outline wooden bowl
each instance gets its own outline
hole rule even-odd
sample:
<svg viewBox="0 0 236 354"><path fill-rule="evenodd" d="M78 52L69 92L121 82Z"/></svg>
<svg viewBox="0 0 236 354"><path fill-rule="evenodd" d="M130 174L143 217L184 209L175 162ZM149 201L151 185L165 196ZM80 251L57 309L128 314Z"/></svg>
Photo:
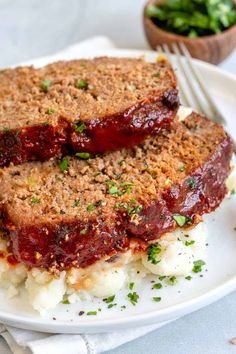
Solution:
<svg viewBox="0 0 236 354"><path fill-rule="evenodd" d="M207 36L196 38L191 38L184 36L165 31L160 28L149 18L145 16L146 9L149 4L160 3L164 1L149 0L144 9L143 17L143 21L146 37L151 47L155 50L158 45L166 43L166 44L170 44L174 42L183 42L189 50L191 54L194 58L200 59L214 64L217 64L224 60L236 47L236 24L231 27L223 32L219 34Z"/></svg>

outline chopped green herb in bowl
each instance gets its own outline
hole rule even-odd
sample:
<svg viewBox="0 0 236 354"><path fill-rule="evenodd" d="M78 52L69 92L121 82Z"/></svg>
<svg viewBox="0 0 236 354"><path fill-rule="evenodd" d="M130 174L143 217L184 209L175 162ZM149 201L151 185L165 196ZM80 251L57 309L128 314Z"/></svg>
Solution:
<svg viewBox="0 0 236 354"><path fill-rule="evenodd" d="M158 4L154 3L147 6L146 11L146 16L152 19L154 23L164 30L193 38L221 33L222 32L236 23L236 7L233 0L227 0L223 1L219 0L168 0Z"/></svg>

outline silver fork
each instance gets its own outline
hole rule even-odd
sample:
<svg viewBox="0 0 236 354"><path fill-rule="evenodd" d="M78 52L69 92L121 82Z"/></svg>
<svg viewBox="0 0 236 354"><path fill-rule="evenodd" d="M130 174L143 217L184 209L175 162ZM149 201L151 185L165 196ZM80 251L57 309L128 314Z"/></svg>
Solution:
<svg viewBox="0 0 236 354"><path fill-rule="evenodd" d="M166 44L160 45L156 48L159 53L164 53L173 67L178 69L177 77L178 79L178 84L180 92L181 102L182 104L193 108L198 112L203 114L214 121L223 125L226 126L226 121L224 117L218 108L208 91L205 83L200 72L193 63L192 58L187 48L183 43L179 42L180 43L173 43L171 47ZM236 144L235 139L233 139L234 147L234 153L236 153ZM171 54L172 51L175 55L175 59Z"/></svg>

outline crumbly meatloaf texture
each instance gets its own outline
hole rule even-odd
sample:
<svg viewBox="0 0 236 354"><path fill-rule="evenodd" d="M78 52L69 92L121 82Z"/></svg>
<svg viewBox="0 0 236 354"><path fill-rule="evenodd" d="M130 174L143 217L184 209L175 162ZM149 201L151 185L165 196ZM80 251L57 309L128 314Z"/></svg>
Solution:
<svg viewBox="0 0 236 354"><path fill-rule="evenodd" d="M157 239L163 234L173 230L178 226L174 217L178 214L186 217L187 225L199 222L201 215L212 211L221 203L227 191L225 181L230 171L230 160L232 156L232 142L221 126L193 112L184 122L176 122L171 132L163 131L159 137L149 137L143 144L132 148L105 154L104 156L85 160L66 158L62 166L56 158L43 163L37 162L0 169L1 187L0 191L1 209L1 226L11 239L13 252L17 260L31 266L45 267L51 269L61 269L76 266L84 267L107 255L112 255L127 249L131 238L139 239L141 243ZM66 168L68 172L61 172L59 166Z"/></svg>
<svg viewBox="0 0 236 354"><path fill-rule="evenodd" d="M61 61L38 69L31 67L21 67L0 71L0 166L7 166L11 162L18 164L31 160L45 160L51 157L67 152L86 151L92 153L100 153L134 145L143 141L146 136L152 133L158 133L161 128L169 128L179 106L175 74L167 61L161 61L154 63L147 63L143 59L115 58L102 57L88 60Z"/></svg>

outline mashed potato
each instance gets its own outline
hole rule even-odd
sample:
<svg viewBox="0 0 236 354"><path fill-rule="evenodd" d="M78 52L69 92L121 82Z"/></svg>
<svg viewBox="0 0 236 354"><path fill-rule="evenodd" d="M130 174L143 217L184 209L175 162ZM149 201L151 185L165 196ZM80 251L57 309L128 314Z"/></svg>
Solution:
<svg viewBox="0 0 236 354"><path fill-rule="evenodd" d="M48 310L53 308L66 298L72 303L95 297L102 298L113 295L126 286L131 281L135 281L136 286L148 274L153 274L159 276L184 276L190 273L193 267L194 260L205 259L206 239L206 228L203 222L193 229L188 231L183 231L180 229L165 235L157 241L161 249L158 255L158 264L153 264L149 261L146 253L133 254L132 250L114 257L112 260L103 260L85 269L79 269L73 268L68 271L62 271L57 278L46 271L38 269L27 270L25 266L20 264L13 266L9 264L4 259L0 259L0 286L7 288L9 297L17 295L20 283L24 285L28 293L29 301L33 308L41 314ZM6 241L0 241L0 250L6 251Z"/></svg>

